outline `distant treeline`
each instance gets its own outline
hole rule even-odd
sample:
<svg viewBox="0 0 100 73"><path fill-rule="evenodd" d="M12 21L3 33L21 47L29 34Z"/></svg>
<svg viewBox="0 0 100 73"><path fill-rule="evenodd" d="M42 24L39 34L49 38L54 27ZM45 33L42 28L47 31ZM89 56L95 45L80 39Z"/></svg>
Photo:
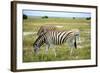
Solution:
<svg viewBox="0 0 100 73"><path fill-rule="evenodd" d="M23 19L28 19L28 16L25 14L23 14ZM47 16L43 16L40 18L45 19L50 18ZM88 18L84 18L87 20L91 20L91 17L86 17ZM72 19L77 19L77 17L72 17Z"/></svg>

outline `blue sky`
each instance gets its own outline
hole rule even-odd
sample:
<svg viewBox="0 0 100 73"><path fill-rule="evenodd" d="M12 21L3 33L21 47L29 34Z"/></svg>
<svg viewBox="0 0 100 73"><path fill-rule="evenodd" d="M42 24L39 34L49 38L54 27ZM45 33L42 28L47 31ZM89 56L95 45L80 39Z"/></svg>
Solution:
<svg viewBox="0 0 100 73"><path fill-rule="evenodd" d="M91 17L91 13L81 12L69 12L65 11L67 12L56 11L58 12L54 11L41 11L27 10L23 10L23 14L25 14L29 16L42 16L55 17L78 17L85 18L83 17L87 18L85 17Z"/></svg>

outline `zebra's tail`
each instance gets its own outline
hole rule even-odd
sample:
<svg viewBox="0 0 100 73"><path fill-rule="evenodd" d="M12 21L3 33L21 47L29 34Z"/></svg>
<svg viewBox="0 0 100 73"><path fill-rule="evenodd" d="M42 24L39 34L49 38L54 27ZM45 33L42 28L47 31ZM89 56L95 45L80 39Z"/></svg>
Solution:
<svg viewBox="0 0 100 73"><path fill-rule="evenodd" d="M77 37L75 35L75 40L74 45L77 50L77 44L76 39Z"/></svg>

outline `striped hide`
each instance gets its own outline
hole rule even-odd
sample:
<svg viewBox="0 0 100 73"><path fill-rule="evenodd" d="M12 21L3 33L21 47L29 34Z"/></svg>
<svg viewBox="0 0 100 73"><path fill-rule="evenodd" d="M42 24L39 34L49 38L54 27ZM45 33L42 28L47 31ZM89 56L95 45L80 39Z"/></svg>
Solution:
<svg viewBox="0 0 100 73"><path fill-rule="evenodd" d="M50 30L39 36L38 37L34 43L33 45L34 49L34 52L37 53L38 53L40 47L45 43L46 45L46 52L47 52L49 48L54 46L55 45L60 45L64 43L67 43L68 44L70 49L71 49L71 53L72 53L74 48L77 48L77 42L76 42L78 38L79 40L79 36L80 34L78 28L77 30L63 31L56 31L58 30L52 31ZM54 52L55 54L56 57L56 52ZM54 48L53 47L53 49L54 49Z"/></svg>

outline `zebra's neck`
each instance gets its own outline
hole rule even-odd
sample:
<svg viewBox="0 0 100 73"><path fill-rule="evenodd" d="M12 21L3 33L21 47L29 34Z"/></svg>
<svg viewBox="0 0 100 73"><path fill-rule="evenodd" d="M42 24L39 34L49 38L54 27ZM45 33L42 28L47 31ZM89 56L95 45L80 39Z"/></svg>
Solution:
<svg viewBox="0 0 100 73"><path fill-rule="evenodd" d="M45 37L45 33L41 35L37 38L36 43L37 43L39 48L45 43L46 38Z"/></svg>

